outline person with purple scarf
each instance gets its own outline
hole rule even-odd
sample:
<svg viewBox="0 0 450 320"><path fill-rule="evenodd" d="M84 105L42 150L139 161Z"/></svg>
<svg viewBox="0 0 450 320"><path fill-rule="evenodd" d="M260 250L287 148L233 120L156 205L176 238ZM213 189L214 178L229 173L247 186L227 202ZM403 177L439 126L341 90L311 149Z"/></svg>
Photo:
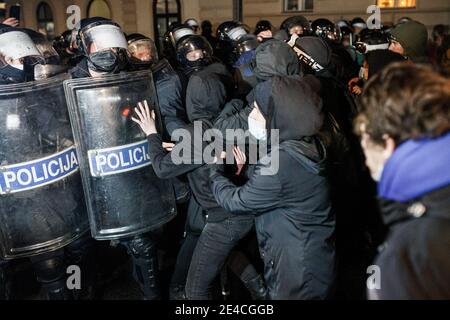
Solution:
<svg viewBox="0 0 450 320"><path fill-rule="evenodd" d="M368 281L368 299L450 299L450 81L425 67L401 63L392 65L373 77L366 85L362 99L362 109L355 123L356 131L361 137L361 142L371 174L378 183L378 193L384 222L389 228L389 233L374 263L373 271Z"/></svg>

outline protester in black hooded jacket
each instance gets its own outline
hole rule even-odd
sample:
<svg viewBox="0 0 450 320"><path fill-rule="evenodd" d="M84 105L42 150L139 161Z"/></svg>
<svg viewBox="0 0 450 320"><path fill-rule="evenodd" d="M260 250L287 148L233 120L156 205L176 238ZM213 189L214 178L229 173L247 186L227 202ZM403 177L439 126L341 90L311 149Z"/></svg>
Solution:
<svg viewBox="0 0 450 320"><path fill-rule="evenodd" d="M384 231L377 207L374 184L365 165L362 151L357 137L353 134L352 127L353 119L356 113L356 106L349 92L331 72L332 64L332 52L330 47L323 39L316 37L304 37L296 40L294 48L299 57L303 75L312 74L318 78L321 84L320 96L323 100L323 108L325 115L324 125L320 134L327 148L328 153L332 203L337 216L336 223L336 249L338 260L337 295L343 297L351 299L362 299L365 295L365 283L367 266L372 262L376 249L384 237Z"/></svg>
<svg viewBox="0 0 450 320"><path fill-rule="evenodd" d="M256 214L256 227L261 255L265 265L265 278L270 299L323 299L329 296L334 281L334 216L331 209L327 177L325 173L326 151L321 141L316 136L323 124L322 101L309 83L315 81L286 77L274 77L273 79L258 85L254 92L255 107L265 119L266 130L279 129L279 146L271 140L270 151L266 158L262 158L249 175L249 180L243 187L238 187L223 175L220 169L211 171L212 189L217 201L227 210L241 216ZM271 130L267 135L267 139L275 133Z"/></svg>
<svg viewBox="0 0 450 320"><path fill-rule="evenodd" d="M148 136L149 146L149 152L157 177L168 179L186 173L193 193L193 200L200 205L201 211L188 212L188 216L194 214L205 213L206 224L203 229L201 217L187 217L198 222L196 228L202 230L197 245L193 254L186 285L186 294L189 299L212 299L211 292L212 283L220 271L231 251L236 245L253 227L253 217L235 217L217 204L210 188L209 179L209 167L203 158L203 153L208 144L202 137L207 130L212 128L212 123L220 112L233 86L231 76L224 65L219 63L214 63L191 75L187 89L186 102L187 112L190 123L184 129L181 142L175 146L172 152L166 152L162 147L162 141L160 135L152 133ZM184 162L178 163L173 160L175 155L180 155ZM183 150L182 147L190 147L191 151ZM231 232L234 236L229 238Z"/></svg>
<svg viewBox="0 0 450 320"><path fill-rule="evenodd" d="M249 68L243 72L248 76L255 79L254 84L268 80L275 76L294 76L300 74L300 65L297 57L289 45L280 40L272 39L261 44L256 50ZM223 137L226 137L226 129L239 129L248 130L248 114L252 111L253 107L244 103L240 100L235 99L229 102L224 108L221 115L217 119L214 125L215 128L221 131Z"/></svg>

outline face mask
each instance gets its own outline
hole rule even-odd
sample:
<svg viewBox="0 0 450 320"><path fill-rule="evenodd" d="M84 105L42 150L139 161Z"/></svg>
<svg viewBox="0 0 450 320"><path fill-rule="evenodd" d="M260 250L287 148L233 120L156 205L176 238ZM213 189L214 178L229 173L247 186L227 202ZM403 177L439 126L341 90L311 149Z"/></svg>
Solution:
<svg viewBox="0 0 450 320"><path fill-rule="evenodd" d="M366 80L365 77L365 71L366 69L362 67L361 66L359 73L359 78L362 80Z"/></svg>
<svg viewBox="0 0 450 320"><path fill-rule="evenodd" d="M98 52L89 55L88 63L88 67L92 70L101 72L112 73L116 71L119 65L119 55L110 50L107 50Z"/></svg>
<svg viewBox="0 0 450 320"><path fill-rule="evenodd" d="M257 140L261 140L263 141L267 140L267 130L263 125L262 123L257 121L252 118L249 117L248 120L249 130L250 134L256 138Z"/></svg>
<svg viewBox="0 0 450 320"><path fill-rule="evenodd" d="M8 81L8 83L21 83L26 82L26 73L22 70L16 68L10 65L6 65L6 66L0 69L0 73L2 78Z"/></svg>

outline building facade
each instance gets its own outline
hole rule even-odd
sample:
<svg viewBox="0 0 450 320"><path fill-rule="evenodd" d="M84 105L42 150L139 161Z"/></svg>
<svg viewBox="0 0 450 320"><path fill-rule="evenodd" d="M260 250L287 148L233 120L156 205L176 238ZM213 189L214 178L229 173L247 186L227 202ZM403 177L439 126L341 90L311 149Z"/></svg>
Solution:
<svg viewBox="0 0 450 320"><path fill-rule="evenodd" d="M69 15L65 12L70 5L77 5L80 9L82 18L90 16L104 16L112 19L120 24L127 33L139 32L152 37L156 37L164 33L170 23L176 21L183 21L189 18L195 18L200 21L208 19L216 26L223 21L232 19L233 9L233 0L0 0L0 4L6 3L6 16L8 16L8 7L15 4L21 4L21 26L36 29L48 34L49 38L60 34L67 29L67 19ZM301 14L312 20L321 17L337 20L342 18L351 19L357 16L368 18L366 11L369 5L378 4L381 8L381 16L384 23L394 23L402 17L407 16L422 22L430 29L436 24L450 25L450 1L446 0L300 0L242 0L244 23L252 27L261 19L270 20L275 26L279 26L284 19L292 15Z"/></svg>

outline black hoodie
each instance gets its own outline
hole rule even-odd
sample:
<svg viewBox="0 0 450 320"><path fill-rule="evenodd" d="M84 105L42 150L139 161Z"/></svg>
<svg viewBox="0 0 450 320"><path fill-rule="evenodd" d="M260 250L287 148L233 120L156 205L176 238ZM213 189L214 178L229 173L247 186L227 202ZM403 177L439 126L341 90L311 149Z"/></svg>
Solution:
<svg viewBox="0 0 450 320"><path fill-rule="evenodd" d="M168 153L161 146L162 142L160 134L153 134L148 137L149 145L149 152L153 167L155 172L159 178L166 179L176 177L186 173L194 197L208 216L208 221L213 222L219 222L232 215L218 205L211 191L209 177L209 166L204 163L202 157L204 149L208 146L208 142L202 141L194 144L194 137L201 138L206 130L211 129L213 122L224 106L233 87L232 78L224 65L215 63L195 73L190 77L186 94L186 103L187 115L190 122L184 129L191 136L191 150L190 154L184 156L189 160L187 164L175 164L172 158L172 153L178 153L179 147L183 141L177 144L172 152ZM194 132L194 121L199 127L201 132ZM194 163L194 159L202 159L199 163Z"/></svg>
<svg viewBox="0 0 450 320"><path fill-rule="evenodd" d="M333 242L335 222L330 203L328 182L325 174L326 152L320 140L315 137L322 125L322 102L316 92L318 87L308 84L314 82L312 78L306 79L276 77L255 88L255 98L265 118L269 129L279 129L280 146L272 145L267 162L262 159L249 176L249 180L243 187L237 187L219 172L213 171L211 175L213 192L220 205L234 214L258 214L255 221L260 249L266 266L265 273L270 299L319 299L328 297L334 278L334 246ZM279 151L279 157L275 154L275 149ZM277 171L276 163L277 159L279 164Z"/></svg>

